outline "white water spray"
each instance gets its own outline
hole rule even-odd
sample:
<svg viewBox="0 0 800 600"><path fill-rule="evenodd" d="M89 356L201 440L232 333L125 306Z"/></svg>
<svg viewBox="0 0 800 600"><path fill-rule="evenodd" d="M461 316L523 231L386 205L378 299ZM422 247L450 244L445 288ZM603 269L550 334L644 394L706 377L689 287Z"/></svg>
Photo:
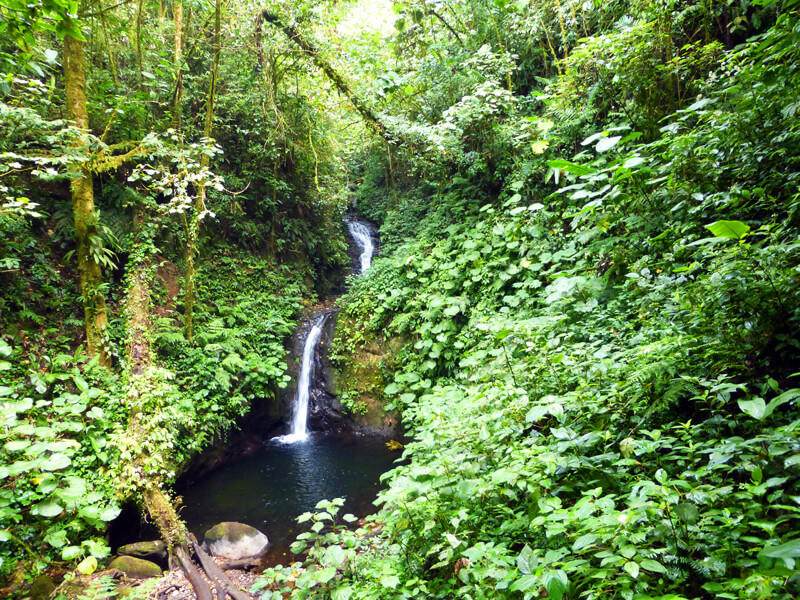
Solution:
<svg viewBox="0 0 800 600"><path fill-rule="evenodd" d="M348 230L362 251L360 256L361 274L371 266L372 259L374 252L374 247L369 228L361 222L357 221L347 221Z"/></svg>
<svg viewBox="0 0 800 600"><path fill-rule="evenodd" d="M293 443L307 440L308 436L307 424L310 389L314 367L314 353L329 313L321 313L315 320L305 340L302 359L294 405L294 412L291 425L291 433L277 438L277 441L285 443Z"/></svg>

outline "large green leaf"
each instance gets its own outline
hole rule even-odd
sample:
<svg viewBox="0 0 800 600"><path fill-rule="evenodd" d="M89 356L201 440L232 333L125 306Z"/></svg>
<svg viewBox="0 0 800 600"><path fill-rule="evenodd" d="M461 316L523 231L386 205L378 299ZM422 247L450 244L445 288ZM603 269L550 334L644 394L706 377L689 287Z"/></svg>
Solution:
<svg viewBox="0 0 800 600"><path fill-rule="evenodd" d="M594 149L598 152L604 152L612 148L618 144L621 139L621 136L614 136L610 137L604 137L599 140Z"/></svg>
<svg viewBox="0 0 800 600"><path fill-rule="evenodd" d="M548 166L554 169L558 169L577 175L583 175L592 174L596 172L594 168L561 159L552 160L547 162Z"/></svg>
<svg viewBox="0 0 800 600"><path fill-rule="evenodd" d="M704 226L716 237L738 240L742 239L750 230L750 227L746 224L740 221L726 220L720 220Z"/></svg>
<svg viewBox="0 0 800 600"><path fill-rule="evenodd" d="M63 469L67 467L71 464L71 459L64 454L59 453L55 453L50 456L42 466L43 470L52 471Z"/></svg>
<svg viewBox="0 0 800 600"><path fill-rule="evenodd" d="M37 514L44 517L51 518L59 515L64 509L57 503L53 501L45 501L36 505L34 508Z"/></svg>
<svg viewBox="0 0 800 600"><path fill-rule="evenodd" d="M800 557L800 538L796 538L794 539L779 545L764 548L762 554L767 557L780 559Z"/></svg>

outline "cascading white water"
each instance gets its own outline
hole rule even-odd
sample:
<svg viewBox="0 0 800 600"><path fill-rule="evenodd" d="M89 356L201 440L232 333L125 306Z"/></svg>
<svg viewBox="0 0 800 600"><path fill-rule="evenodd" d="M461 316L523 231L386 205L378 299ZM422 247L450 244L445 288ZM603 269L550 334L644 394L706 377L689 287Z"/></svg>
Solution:
<svg viewBox="0 0 800 600"><path fill-rule="evenodd" d="M361 273L367 270L371 265L374 249L372 238L368 227L359 221L352 220L347 222L348 229L354 239L362 250L360 257Z"/></svg>
<svg viewBox="0 0 800 600"><path fill-rule="evenodd" d="M277 441L288 444L308 440L307 420L311 387L313 381L315 352L321 336L322 330L330 312L324 312L317 315L305 340L296 394L294 400L294 411L289 434L273 438ZM347 220L347 226L352 236L361 250L360 261L362 273L370 267L374 251L374 245L369 228L363 222Z"/></svg>
<svg viewBox="0 0 800 600"><path fill-rule="evenodd" d="M294 405L294 412L291 425L291 433L277 438L278 442L293 443L306 440L308 436L307 426L310 389L314 367L314 354L326 320L329 313L321 313L315 320L305 340L302 359Z"/></svg>

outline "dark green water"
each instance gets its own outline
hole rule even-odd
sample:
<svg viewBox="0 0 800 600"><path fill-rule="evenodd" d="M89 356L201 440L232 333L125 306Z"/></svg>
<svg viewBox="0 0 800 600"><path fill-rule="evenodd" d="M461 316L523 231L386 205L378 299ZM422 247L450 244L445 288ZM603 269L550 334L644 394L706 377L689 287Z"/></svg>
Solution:
<svg viewBox="0 0 800 600"><path fill-rule="evenodd" d="M299 531L294 519L304 512L313 510L319 500L345 496L346 503L341 513L349 512L363 518L374 511L373 502L380 487L379 476L390 469L400 453L387 451L384 439L358 436L344 437L313 433L306 442L290 444L267 442L262 450L221 468L190 484L183 491L184 508L181 514L192 532L200 539L208 528L221 521L238 521L254 526L267 534L273 546L267 562L285 564L293 559L287 548Z"/></svg>

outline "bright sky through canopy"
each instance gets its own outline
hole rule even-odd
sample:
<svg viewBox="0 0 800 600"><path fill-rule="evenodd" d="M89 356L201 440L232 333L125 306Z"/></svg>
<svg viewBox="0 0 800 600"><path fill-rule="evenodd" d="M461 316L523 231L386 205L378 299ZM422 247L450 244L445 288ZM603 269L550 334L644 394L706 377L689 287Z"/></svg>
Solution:
<svg viewBox="0 0 800 600"><path fill-rule="evenodd" d="M364 34L378 33L385 37L391 34L394 28L395 14L390 0L360 0L351 6L346 17L342 19L337 28L341 35L348 38L354 38Z"/></svg>

